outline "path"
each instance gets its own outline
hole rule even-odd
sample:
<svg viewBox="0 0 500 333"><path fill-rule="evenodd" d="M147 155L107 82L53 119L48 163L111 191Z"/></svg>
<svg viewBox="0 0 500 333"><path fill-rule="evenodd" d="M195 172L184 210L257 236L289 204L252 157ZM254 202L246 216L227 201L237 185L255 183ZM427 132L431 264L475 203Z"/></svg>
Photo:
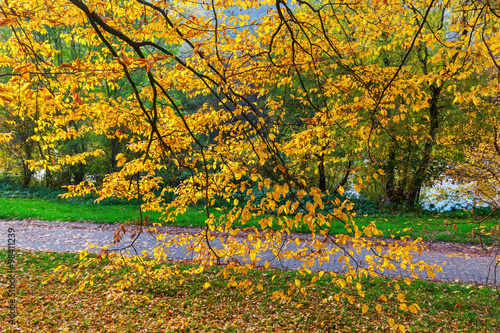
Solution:
<svg viewBox="0 0 500 333"><path fill-rule="evenodd" d="M40 251L76 252L85 249L88 243L101 246L112 242L114 233L121 225L113 224L102 224L67 222L51 222L35 220L0 220L0 233L5 239L0 241L0 248L5 248L7 244L7 230L12 227L15 231L16 248ZM453 282L457 280L469 283L487 284L492 285L494 277L494 267L495 250L481 251L476 246L464 244L450 243L429 243L429 251L424 252L420 255L414 254L415 261L422 260L431 265L436 264L440 265L444 263L443 272L436 272L436 280ZM136 246L139 251L153 249L157 243L156 239L148 234L143 234L136 240ZM344 270L336 258L331 258L329 262L325 263L321 266L315 265L312 269L340 272ZM162 227L162 232L171 237L183 233L200 231L200 229L195 229L175 227ZM294 259L283 262L272 261L270 266L278 268L293 269L300 267L302 263ZM169 255L170 259L186 259L187 252L185 247L171 247ZM467 257L451 257L445 256L452 252L462 252L470 255ZM271 260L274 256L269 252L265 252L260 255L264 260ZM419 277L428 278L426 272L420 272ZM295 243L291 243L287 249L296 249ZM361 252L357 257L360 261L366 253ZM291 235L300 238L309 237L306 235ZM500 276L500 270L497 266L496 273ZM389 274L396 275L391 270Z"/></svg>

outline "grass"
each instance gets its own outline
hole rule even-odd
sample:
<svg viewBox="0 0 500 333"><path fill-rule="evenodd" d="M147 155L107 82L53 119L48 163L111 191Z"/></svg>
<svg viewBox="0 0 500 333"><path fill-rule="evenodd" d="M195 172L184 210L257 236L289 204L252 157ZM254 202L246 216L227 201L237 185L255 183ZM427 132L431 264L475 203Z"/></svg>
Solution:
<svg viewBox="0 0 500 333"><path fill-rule="evenodd" d="M103 205L88 203L78 203L41 199L11 198L0 198L0 219L36 219L50 221L84 222L103 223L122 223L139 219L139 213L136 205L126 204ZM200 208L195 207L191 207L183 214L178 216L175 225L187 227L203 227L204 223L205 215L199 212ZM161 214L157 212L144 212L143 216L150 216L150 221L159 223Z"/></svg>
<svg viewBox="0 0 500 333"><path fill-rule="evenodd" d="M139 218L137 207L130 204L100 205L89 203L79 203L39 199L11 198L0 198L0 219L36 219L54 221L90 221L98 223L118 223L135 220ZM477 227L478 218L449 218L441 216L399 216L392 215L384 217L357 216L355 219L359 226L363 227L374 221L385 236L395 235L396 237L409 236L414 239L420 237L425 240L430 240L474 243L480 240L472 235L472 230ZM174 225L185 227L205 227L205 214L200 207L191 207L183 214L177 216L177 220ZM347 233L342 224L334 223L329 231L333 234ZM487 229L500 224L498 219L490 219L482 223ZM150 215L150 221L159 222L160 213L154 212L146 212L145 215ZM484 236L481 240L486 244L490 244L495 240L489 236ZM310 232L305 225L294 230L298 232ZM257 218L247 224L260 227ZM215 216L220 216L220 212L213 210Z"/></svg>
<svg viewBox="0 0 500 333"><path fill-rule="evenodd" d="M0 218L5 219L37 219L53 221L90 221L98 223L119 223L140 218L136 205L100 205L84 203L72 203L40 199L8 198L0 198ZM152 220L159 219L160 213L148 213Z"/></svg>
<svg viewBox="0 0 500 333"><path fill-rule="evenodd" d="M235 280L251 282L254 286L262 283L262 290L255 288L250 295L234 287L226 288L228 280L222 276L220 267L211 268L200 274L182 276L184 283L180 284L178 278L174 278L154 293L144 286L138 285L126 292L125 296L141 294L150 298L150 302L134 303L125 297L114 301L106 297L114 277L109 275L109 281L99 281L90 289L74 293L77 288L76 281L59 282L52 270L62 264L74 265L78 259L75 254L43 252L17 252L16 266L17 274L17 324L21 331L38 332L58 331L77 332L255 332L390 332L390 319L410 332L500 332L500 311L497 292L485 287L457 284L437 284L424 281L414 281L409 285L397 280L375 279L362 281L366 295L361 299L355 286L344 289L347 297L352 296L351 302L347 299L336 301L334 295L342 291L336 284L332 284L329 276L325 275L313 286L309 286L311 275L302 276L295 271L252 271L247 276L235 275ZM0 321L5 324L8 301L7 284L6 250L0 250L0 304ZM284 302L272 297L273 291L287 289L296 279L300 280L302 285L306 287L308 294L293 293L291 302ZM397 296L403 294L409 305L415 302L423 309L416 314L401 310ZM369 310L363 314L361 307L368 304ZM209 280L212 285L206 289L202 287ZM381 295L388 295L388 301L381 301ZM380 313L375 309L378 304L382 307ZM396 285L400 287L399 291L393 292ZM90 267L91 272L101 267ZM6 323L4 332L10 332ZM180 269L188 268L181 264Z"/></svg>
<svg viewBox="0 0 500 333"><path fill-rule="evenodd" d="M384 235L409 236L413 239L420 237L424 240L430 240L452 242L476 243L481 241L486 244L490 244L495 241L495 236L483 236L481 240L472 234L472 230L478 227L479 218L458 218L434 217L400 216L390 216L386 217L356 217L356 222L362 226L366 225L373 220L379 229L383 231ZM487 229L499 225L500 221L497 219L489 219L482 223Z"/></svg>

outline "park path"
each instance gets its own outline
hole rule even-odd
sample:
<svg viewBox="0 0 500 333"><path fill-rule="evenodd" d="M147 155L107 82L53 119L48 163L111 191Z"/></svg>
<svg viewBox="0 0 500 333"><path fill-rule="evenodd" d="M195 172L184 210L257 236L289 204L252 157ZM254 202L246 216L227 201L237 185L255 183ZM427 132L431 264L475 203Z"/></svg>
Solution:
<svg viewBox="0 0 500 333"><path fill-rule="evenodd" d="M16 248L20 249L40 251L77 252L86 248L88 244L101 246L112 243L115 231L120 228L120 224L100 224L77 222L54 222L35 220L0 220L0 248L6 248L9 228L14 229ZM435 280L440 281L473 283L494 286L494 280L496 275L500 276L500 269L495 264L495 259L499 249L480 249L478 245L439 242L425 243L429 249L421 254L414 253L414 262L422 260L430 265L437 264L443 266L443 272L436 272ZM264 252L259 255L264 260L270 260L272 267L286 269L294 269L302 267L302 262L294 259L281 262L273 259L274 255L269 252ZM135 245L139 253L144 250L150 251L159 244L154 237L147 233L143 233L136 241ZM344 272L345 268L337 261L339 255L320 266L316 264L311 269L338 272ZM170 238L176 235L199 232L200 228L185 228L173 227L161 227L161 232ZM175 260L190 259L185 246L177 247L169 247L169 258ZM388 271L383 273L387 276L395 275L410 276L407 272L398 270L398 272ZM309 235L292 234L288 240L292 241L297 237L303 240ZM367 252L356 254L356 260L362 261ZM285 249L293 250L297 248L294 242L290 242ZM417 272L420 278L428 279L427 272ZM466 256L446 256L455 252L466 254ZM221 245L215 242L214 246Z"/></svg>

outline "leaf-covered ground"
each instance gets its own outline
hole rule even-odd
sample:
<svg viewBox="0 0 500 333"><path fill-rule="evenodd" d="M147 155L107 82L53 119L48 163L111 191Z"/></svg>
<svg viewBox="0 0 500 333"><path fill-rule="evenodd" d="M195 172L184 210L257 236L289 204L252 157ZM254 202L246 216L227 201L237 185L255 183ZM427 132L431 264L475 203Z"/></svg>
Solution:
<svg viewBox="0 0 500 333"><path fill-rule="evenodd" d="M174 278L164 285L152 290L144 286L136 286L124 296L146 296L142 302L126 301L127 297L117 298L109 287L109 282L101 281L89 289L78 291L77 281L59 282L53 269L62 264L75 265L78 259L75 254L40 252L18 252L16 265L17 275L17 326L21 332L188 332L194 331L219 332L326 332L330 331L349 332L401 331L420 332L500 332L500 310L499 295L490 289L468 285L431 283L423 281L415 281L408 286L402 281L379 279L362 282L366 295L361 299L355 286L344 291L351 299L336 301L334 295L342 291L336 285L332 285L326 275L318 281L314 287L310 286L311 276L302 276L296 272L270 271L257 271L245 276L234 276L239 286L252 282L253 290L248 294L242 289L225 287L230 277L224 278L216 268L209 269L201 274ZM1 264L0 317L6 333L15 331L6 323L8 305L6 251L0 250ZM306 288L306 296L296 290L290 302L285 303L272 297L273 292L287 289L297 283ZM409 305L417 303L422 310L415 314L401 309L397 294L402 294ZM364 313L362 305L368 305L368 311ZM387 301L383 301L384 295L388 295ZM181 264L181 269L189 267Z"/></svg>

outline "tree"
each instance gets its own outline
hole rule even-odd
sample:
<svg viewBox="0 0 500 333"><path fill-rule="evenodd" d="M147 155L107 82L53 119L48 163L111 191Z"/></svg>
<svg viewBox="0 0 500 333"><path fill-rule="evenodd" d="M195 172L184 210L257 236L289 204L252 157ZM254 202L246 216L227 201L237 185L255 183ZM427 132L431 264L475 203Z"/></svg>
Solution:
<svg viewBox="0 0 500 333"><path fill-rule="evenodd" d="M2 129L7 133L11 133L16 134L5 144L4 149L8 152L3 160L8 169L12 169L16 168L21 170L21 182L23 187L27 187L29 184L34 174L34 171L28 167L27 162L34 159L36 154L36 146L34 142L30 140L34 133L34 120L20 115L9 114L8 117L2 116Z"/></svg>
<svg viewBox="0 0 500 333"><path fill-rule="evenodd" d="M33 140L46 140L49 145L90 132L120 136L126 131L132 134L127 145L129 156L117 154L117 171L108 174L100 188L88 180L68 188L68 196L95 193L100 200L113 196L137 200L141 211L162 210L166 222L193 203L203 201L207 229L177 241L187 242L201 264L210 265L237 258L226 266L225 277L234 269L240 271L271 264L258 255L262 250L272 250L277 259L298 258L304 263L301 273L338 252L348 269L348 284L363 276L376 276L378 269L395 269L394 261L403 262L405 270L434 269L424 263L412 263L409 251L422 249L419 241L399 240L385 252L376 249L385 242L363 238L380 235L374 224L361 230L352 219L352 204L347 200L327 201L326 169L332 165L359 164L368 159L375 174L355 178L357 191L367 182L385 175L388 192L396 181L406 181L406 199L412 203L427 174L436 144L445 144L437 134L440 100L443 89L454 95L456 104L497 93L499 87L489 83L471 94L464 92L461 82L490 68L499 47L493 29L498 22L497 5L488 1L416 1L409 3L393 0L332 3L327 1L298 2L295 8L283 1L205 1L201 2L128 0L116 2L71 0L65 3L30 2L30 9L24 3L2 6L3 24L20 37L9 39L8 55L22 63L13 63L12 79L3 86L2 100L17 99L30 115L36 112L41 120ZM52 61L56 45L35 42L32 36L46 25L72 27L74 38L91 47L82 57L57 66ZM176 272L153 265L166 256L160 248L148 264L138 257L113 257L116 265L126 262L129 269L118 288L128 288L135 280L149 281L152 285ZM306 224L313 234L305 249L283 251L284 238L297 224ZM97 150L31 164L57 169L63 164L83 162L88 157L103 154ZM169 162L192 175L177 186L167 186L160 172ZM103 81L116 89L118 80L126 80L131 94L111 101L97 89ZM186 112L176 95L179 91L190 99L211 95L219 104L205 103L194 112ZM257 8L263 5L271 6L267 14L252 22L247 14L227 16L227 10ZM304 109L297 127L288 126L292 115L285 102L291 97ZM372 251L365 266L360 265L346 247L348 240L357 252L363 248ZM418 160L407 182L399 161L412 154ZM300 166L307 155L315 161L319 176L303 171ZM331 223L342 223L351 236L328 234ZM218 220L212 212L217 200L225 201L228 209ZM288 291L275 294L288 301L293 290L307 291L291 283ZM266 190L267 196L257 203L252 197L253 189ZM261 229L244 226L253 217L260 217ZM181 46L191 50L185 57L170 50ZM33 104L33 95L45 100L43 107ZM85 126L67 127L70 122L85 120ZM19 89L34 82L38 83L37 90ZM176 194L172 202L165 199L170 191ZM252 198L240 204L243 192ZM141 233L148 219L140 217ZM344 190L341 181L336 188L341 196ZM272 87L284 88L269 96ZM443 28L435 31L438 17ZM444 86L452 77L457 83ZM88 275L82 283L92 281ZM21 104L9 104L12 109Z"/></svg>

